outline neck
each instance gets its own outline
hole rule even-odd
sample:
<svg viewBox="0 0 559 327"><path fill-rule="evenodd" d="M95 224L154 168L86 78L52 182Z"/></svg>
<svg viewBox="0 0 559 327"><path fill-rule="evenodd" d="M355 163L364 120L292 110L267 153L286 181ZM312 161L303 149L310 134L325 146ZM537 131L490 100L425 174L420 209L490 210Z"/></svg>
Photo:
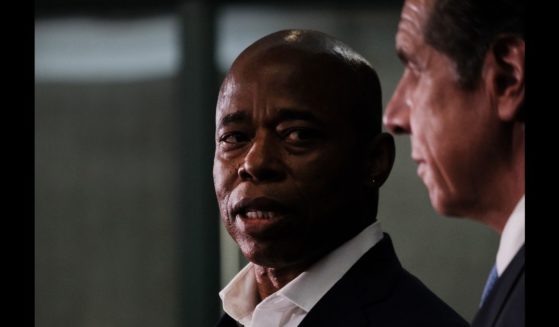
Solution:
<svg viewBox="0 0 559 327"><path fill-rule="evenodd" d="M331 226L332 230L328 232L323 231L314 235L322 235L322 237L307 240L312 244L324 244L325 246L315 251L314 254L307 254L306 258L294 263L283 265L277 265L276 267L262 266L253 262L254 266L254 272L260 301L264 299L282 288L325 256L358 234L369 225L375 221L370 219L363 219L358 225L356 221L352 228L347 230L343 234L333 225ZM331 242L334 237L338 237L337 241ZM338 236L333 232L338 230Z"/></svg>
<svg viewBox="0 0 559 327"><path fill-rule="evenodd" d="M483 195L482 205L478 209L478 215L472 215L477 219L495 230L500 234L518 202L525 193L525 143L524 124L517 123L512 128L512 138L507 155L503 156L502 161L496 170L497 172L488 184L492 186L490 190Z"/></svg>
<svg viewBox="0 0 559 327"><path fill-rule="evenodd" d="M279 290L289 283L303 272L308 269L309 265L292 266L284 268L272 268L255 265L254 269L259 297L262 300Z"/></svg>

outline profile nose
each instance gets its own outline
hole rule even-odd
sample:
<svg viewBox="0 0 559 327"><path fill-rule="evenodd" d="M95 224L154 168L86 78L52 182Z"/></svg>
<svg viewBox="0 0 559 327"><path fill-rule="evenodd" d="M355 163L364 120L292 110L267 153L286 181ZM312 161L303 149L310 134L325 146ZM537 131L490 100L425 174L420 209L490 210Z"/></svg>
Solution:
<svg viewBox="0 0 559 327"><path fill-rule="evenodd" d="M238 174L241 180L257 182L276 181L283 179L286 174L281 158L281 150L276 147L273 141L270 137L264 136L260 137L256 135L250 148L246 154L243 162L238 170Z"/></svg>
<svg viewBox="0 0 559 327"><path fill-rule="evenodd" d="M409 102L406 98L404 85L403 85L402 80L397 87L391 99L387 105L383 118L383 122L385 126L391 133L398 134L411 134L410 117L410 106Z"/></svg>

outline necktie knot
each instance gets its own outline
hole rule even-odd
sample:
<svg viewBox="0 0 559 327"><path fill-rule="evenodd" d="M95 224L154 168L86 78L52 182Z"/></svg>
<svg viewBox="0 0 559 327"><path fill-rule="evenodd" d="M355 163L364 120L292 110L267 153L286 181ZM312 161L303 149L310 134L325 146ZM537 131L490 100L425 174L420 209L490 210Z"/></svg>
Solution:
<svg viewBox="0 0 559 327"><path fill-rule="evenodd" d="M487 280L482 294L480 306L481 307L487 298L491 291L494 285L498 278L498 275L497 270L495 265L493 265L493 266Z"/></svg>

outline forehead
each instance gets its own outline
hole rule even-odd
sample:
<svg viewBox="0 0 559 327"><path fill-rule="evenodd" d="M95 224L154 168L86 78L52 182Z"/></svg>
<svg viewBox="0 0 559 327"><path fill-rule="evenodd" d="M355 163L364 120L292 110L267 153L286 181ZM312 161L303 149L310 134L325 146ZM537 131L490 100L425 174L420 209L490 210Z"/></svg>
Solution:
<svg viewBox="0 0 559 327"><path fill-rule="evenodd" d="M346 67L330 54L322 53L311 53L297 48L279 47L242 58L232 69L230 75L235 81L247 84L254 83L260 86L275 86L284 89L290 89L291 93L307 94L314 91L320 98L324 97L328 87L338 87L342 84L341 80L347 78Z"/></svg>
<svg viewBox="0 0 559 327"><path fill-rule="evenodd" d="M293 108L315 112L319 114L342 114L344 106L341 105L346 97L341 79L335 77L337 68L327 64L323 58L295 54L291 56L280 56L272 55L246 59L236 63L222 85L217 108L217 117L224 112L243 110L261 111L265 112L275 108Z"/></svg>
<svg viewBox="0 0 559 327"><path fill-rule="evenodd" d="M396 39L397 43L408 42L408 38L412 37L419 40L423 40L423 34L425 25L429 16L430 11L434 3L434 0L407 0L404 5L401 15Z"/></svg>

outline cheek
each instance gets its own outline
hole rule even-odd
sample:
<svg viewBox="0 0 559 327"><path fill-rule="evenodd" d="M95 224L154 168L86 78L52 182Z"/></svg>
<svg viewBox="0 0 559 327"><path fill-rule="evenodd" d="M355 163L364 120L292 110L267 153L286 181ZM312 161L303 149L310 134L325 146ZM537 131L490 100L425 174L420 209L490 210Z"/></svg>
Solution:
<svg viewBox="0 0 559 327"><path fill-rule="evenodd" d="M223 190L224 178L222 164L216 159L215 161L214 159L213 172L213 179L215 192L218 199L222 197Z"/></svg>
<svg viewBox="0 0 559 327"><path fill-rule="evenodd" d="M356 184L359 184L359 178L357 174L359 170L355 160L348 160L348 152L343 150L329 152L328 155L318 155L291 166L300 167L292 170L293 178L300 195L310 201L318 201L324 207L339 199L341 194L347 194L356 190Z"/></svg>
<svg viewBox="0 0 559 327"><path fill-rule="evenodd" d="M214 159L213 174L214 186L216 197L223 217L226 213L227 201L233 189L237 174L236 169L228 164L224 163L218 159Z"/></svg>
<svg viewBox="0 0 559 327"><path fill-rule="evenodd" d="M432 152L436 152L437 148L440 148L452 134L457 132L453 120L452 113L457 110L452 106L453 100L449 101L449 89L440 83L433 81L428 81L422 84L417 90L414 102L411 108L412 111L410 121L412 132L412 139L414 138L424 150L428 149Z"/></svg>
<svg viewBox="0 0 559 327"><path fill-rule="evenodd" d="M290 158L286 161L288 166L290 167L295 180L304 185L308 185L309 187L316 186L323 183L328 183L327 180L332 178L337 173L339 173L342 165L340 158L346 155L343 153L334 151L330 151L327 153L320 153L301 158Z"/></svg>

